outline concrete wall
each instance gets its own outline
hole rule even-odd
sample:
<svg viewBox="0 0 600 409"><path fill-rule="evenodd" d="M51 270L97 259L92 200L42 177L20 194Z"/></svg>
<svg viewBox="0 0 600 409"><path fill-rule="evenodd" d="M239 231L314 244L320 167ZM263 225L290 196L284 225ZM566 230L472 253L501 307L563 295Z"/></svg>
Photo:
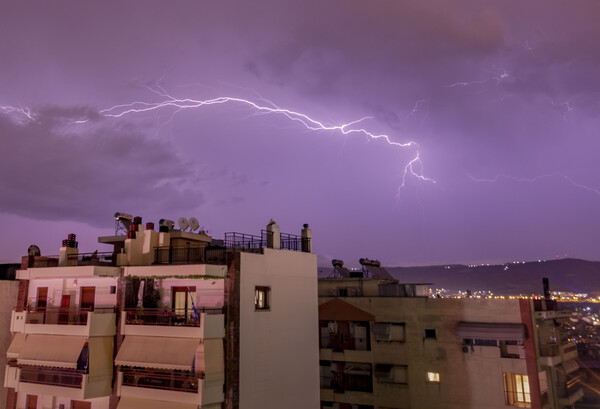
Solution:
<svg viewBox="0 0 600 409"><path fill-rule="evenodd" d="M240 409L315 409L319 407L319 373L317 276L316 255L282 250L264 249L264 255L259 254L241 253L240 262ZM255 310L255 286L270 287L270 310Z"/></svg>
<svg viewBox="0 0 600 409"><path fill-rule="evenodd" d="M344 297L340 299L374 315L379 322L405 323L406 341L402 343L378 343L371 333L371 351L321 352L321 359L372 363L373 367L377 364L407 365L408 381L406 385L379 383L374 376L373 393L334 394L329 390L323 390L322 399L350 403L352 398L358 400L353 402L392 408L403 408L494 409L505 408L502 372L527 373L525 359L501 359L498 347L476 347L472 353L462 353L462 340L456 337L456 326L459 321L501 323L521 323L520 310L518 300L447 299L419 298ZM427 382L426 373L430 371L440 373L440 383ZM436 329L436 339L424 338L425 329ZM323 304L332 298L320 298L318 303Z"/></svg>
<svg viewBox="0 0 600 409"><path fill-rule="evenodd" d="M4 281L0 281L0 368L5 368L7 362L6 351L12 339L10 331L10 325L11 315L16 306L18 290L19 286L18 281ZM4 383L4 370L0 370L0 377L2 378L0 381L0 407L3 408L6 402L7 389L3 387Z"/></svg>

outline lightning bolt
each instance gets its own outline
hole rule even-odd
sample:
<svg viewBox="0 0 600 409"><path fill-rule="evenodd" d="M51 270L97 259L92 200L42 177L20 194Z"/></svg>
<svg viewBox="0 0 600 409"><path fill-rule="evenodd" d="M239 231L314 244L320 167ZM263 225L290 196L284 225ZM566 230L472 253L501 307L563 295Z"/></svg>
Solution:
<svg viewBox="0 0 600 409"><path fill-rule="evenodd" d="M505 179L514 181L520 183L534 183L542 179L549 178L561 178L565 180L573 186L578 188L595 194L600 195L600 190L595 189L577 182L568 176L563 174L557 173L550 174L546 174L537 176L533 178L520 178L504 175L498 175L491 179L479 179L467 174L465 175L473 181L478 182L494 183L499 181L501 179Z"/></svg>
<svg viewBox="0 0 600 409"><path fill-rule="evenodd" d="M0 112L10 116L14 115L17 122L22 124L33 121L36 119L30 108L26 107L18 107L7 105L2 105L0 108Z"/></svg>
<svg viewBox="0 0 600 409"><path fill-rule="evenodd" d="M437 183L433 179L426 177L423 173L423 165L417 143L412 141L402 143L393 141L389 135L374 133L358 125L371 117L365 117L346 123L338 125L330 125L313 118L306 114L277 106L269 101L269 105L241 98L225 96L203 100L184 98L176 98L170 95L162 87L158 92L150 87L146 88L166 99L158 102L137 101L129 103L116 105L99 111L99 114L106 117L119 118L129 115L170 108L174 109L173 115L181 110L201 108L207 106L233 103L248 106L257 113L281 115L300 124L307 129L313 131L335 131L344 135L357 134L365 136L368 141L381 140L389 145L399 148L415 148L415 155L405 166L401 177L402 181L398 189L398 194L406 185L407 177L412 176L424 182ZM417 101L416 110L419 103L425 101Z"/></svg>
<svg viewBox="0 0 600 409"><path fill-rule="evenodd" d="M120 118L131 115L167 109L173 109L169 121L180 111L188 109L198 109L212 105L233 104L244 105L252 109L255 113L281 115L311 131L327 131L338 132L344 135L356 134L366 137L367 141L380 140L393 147L403 149L415 149L415 154L403 169L398 194L406 186L407 178L411 176L424 182L437 183L433 179L426 177L423 173L423 165L417 143L413 141L405 142L394 142L388 134L373 133L360 124L367 120L373 118L368 116L352 121L337 125L327 124L311 117L307 114L289 109L279 107L271 102L261 98L262 102L255 102L251 100L237 97L224 96L203 100L187 98L176 98L169 94L164 87L157 85L158 89L146 84L141 85L161 98L158 102L138 101L116 105L98 111L98 115L109 118ZM9 113L16 112L27 117L31 121L35 121L35 116L28 108L2 107L0 112ZM69 123L75 125L91 122L91 118L80 118ZM418 106L422 101L418 101L413 111L418 110Z"/></svg>

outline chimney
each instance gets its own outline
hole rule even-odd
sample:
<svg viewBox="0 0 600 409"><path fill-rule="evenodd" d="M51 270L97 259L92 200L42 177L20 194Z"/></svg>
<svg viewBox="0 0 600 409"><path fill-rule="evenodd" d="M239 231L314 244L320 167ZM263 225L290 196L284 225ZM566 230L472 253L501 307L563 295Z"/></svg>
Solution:
<svg viewBox="0 0 600 409"><path fill-rule="evenodd" d="M301 232L302 244L302 252L312 253L312 232L308 224L304 224Z"/></svg>
<svg viewBox="0 0 600 409"><path fill-rule="evenodd" d="M267 248L277 249L281 249L281 242L280 227L271 219L266 228L267 234Z"/></svg>
<svg viewBox="0 0 600 409"><path fill-rule="evenodd" d="M59 252L59 266L68 266L72 265L76 266L78 263L78 244L76 240L76 235L72 233L69 234L67 239L62 241L62 246Z"/></svg>

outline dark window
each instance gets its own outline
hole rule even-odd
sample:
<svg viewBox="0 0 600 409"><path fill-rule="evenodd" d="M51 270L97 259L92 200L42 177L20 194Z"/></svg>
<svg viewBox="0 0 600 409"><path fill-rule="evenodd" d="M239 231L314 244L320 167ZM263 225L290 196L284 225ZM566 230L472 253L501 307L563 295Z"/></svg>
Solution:
<svg viewBox="0 0 600 409"><path fill-rule="evenodd" d="M263 286L255 286L255 310L270 310L270 288Z"/></svg>
<svg viewBox="0 0 600 409"><path fill-rule="evenodd" d="M434 329L425 329L425 333L424 337L427 338L437 339L436 338L436 330Z"/></svg>
<svg viewBox="0 0 600 409"><path fill-rule="evenodd" d="M37 395L27 395L26 400L26 408L29 409L37 409Z"/></svg>
<svg viewBox="0 0 600 409"><path fill-rule="evenodd" d="M81 293L80 304L82 309L88 309L92 311L93 311L94 307L95 299L95 287L91 286L89 287L81 287Z"/></svg>
<svg viewBox="0 0 600 409"><path fill-rule="evenodd" d="M110 286L110 294L115 294L116 292L116 286Z"/></svg>

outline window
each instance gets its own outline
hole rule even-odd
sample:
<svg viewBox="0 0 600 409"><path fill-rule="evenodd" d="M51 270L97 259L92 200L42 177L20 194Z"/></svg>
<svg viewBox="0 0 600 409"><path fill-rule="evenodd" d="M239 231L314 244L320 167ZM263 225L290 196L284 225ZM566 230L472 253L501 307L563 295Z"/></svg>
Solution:
<svg viewBox="0 0 600 409"><path fill-rule="evenodd" d="M375 375L379 383L388 383L403 384L407 384L407 366L403 365L377 364L375 367Z"/></svg>
<svg viewBox="0 0 600 409"><path fill-rule="evenodd" d="M262 286L255 286L255 310L270 310L270 288Z"/></svg>
<svg viewBox="0 0 600 409"><path fill-rule="evenodd" d="M116 292L116 286L110 286L110 294L115 294Z"/></svg>
<svg viewBox="0 0 600 409"><path fill-rule="evenodd" d="M425 329L424 336L424 338L435 339L436 339L436 330L434 329Z"/></svg>
<svg viewBox="0 0 600 409"><path fill-rule="evenodd" d="M439 383L440 381L440 374L437 372L427 372L427 380L428 382L432 382Z"/></svg>
<svg viewBox="0 0 600 409"><path fill-rule="evenodd" d="M405 342L405 323L373 323L373 331L375 338L377 342Z"/></svg>
<svg viewBox="0 0 600 409"><path fill-rule="evenodd" d="M531 397L528 376L523 374L507 373L503 373L504 382L505 400L507 405L525 408L531 408Z"/></svg>
<svg viewBox="0 0 600 409"><path fill-rule="evenodd" d="M172 288L172 308L174 313L180 316L187 317L192 317L197 316L197 311L195 308L196 290L195 286L176 286Z"/></svg>

